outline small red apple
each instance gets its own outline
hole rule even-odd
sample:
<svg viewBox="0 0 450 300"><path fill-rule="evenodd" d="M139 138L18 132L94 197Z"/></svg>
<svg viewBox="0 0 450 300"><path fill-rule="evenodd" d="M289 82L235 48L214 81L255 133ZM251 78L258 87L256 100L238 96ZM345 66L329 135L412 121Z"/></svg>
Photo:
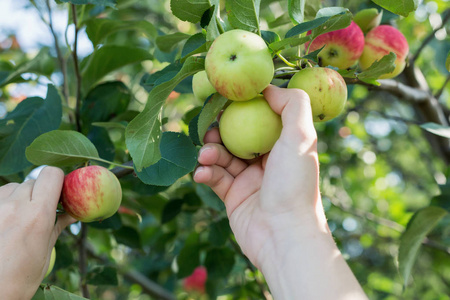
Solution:
<svg viewBox="0 0 450 300"><path fill-rule="evenodd" d="M194 291L202 293L206 292L205 291L205 285L207 278L207 271L205 267L201 266L199 266L194 270L192 274L184 279L184 281L183 286L186 291Z"/></svg>
<svg viewBox="0 0 450 300"><path fill-rule="evenodd" d="M110 217L117 212L121 204L122 194L120 182L114 174L104 167L93 165L75 170L67 175L64 180L61 199L62 205L67 213L79 221L86 222L99 221Z"/></svg>
<svg viewBox="0 0 450 300"><path fill-rule="evenodd" d="M406 57L409 51L409 46L407 41L403 34L397 29L389 25L380 25L368 32L365 39L365 45L363 53L360 58L360 65L363 70L367 69L375 62L391 52L395 53L397 57L395 62L396 66L393 72L380 76L380 79L392 78L400 74L406 66Z"/></svg>
<svg viewBox="0 0 450 300"><path fill-rule="evenodd" d="M356 23L353 20L348 27L320 35L312 42L308 52L312 52L321 48L325 45L325 46L320 52L318 56L320 66L326 66L330 65L341 69L346 69L352 66L357 62L363 51L364 47L364 35L362 31ZM305 46L307 50L310 43L305 43ZM312 32L308 32L309 35Z"/></svg>

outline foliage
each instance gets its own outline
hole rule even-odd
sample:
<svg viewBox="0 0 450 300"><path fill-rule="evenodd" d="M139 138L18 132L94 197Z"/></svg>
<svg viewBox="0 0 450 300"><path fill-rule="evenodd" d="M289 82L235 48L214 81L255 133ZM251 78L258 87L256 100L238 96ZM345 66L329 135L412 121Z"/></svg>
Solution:
<svg viewBox="0 0 450 300"><path fill-rule="evenodd" d="M382 23L395 25L405 34L411 49L409 65L396 80L376 80L379 76L394 69L395 54L391 53L362 72L357 67L340 71L348 83L349 98L346 112L332 121L316 125L321 173L321 190L330 228L348 262L370 299L450 299L450 216L450 189L448 164L450 160L449 123L449 25L450 13L444 0L355 1L201 0L141 1L85 0L35 0L32 7L54 31L51 20L55 11L65 11L69 17L67 31L74 31L76 37L84 32L92 44L91 54L81 57L77 52L79 38L65 44L61 35L34 54L13 43L0 43L0 107L8 112L0 115L0 184L22 180L37 166L44 164L62 167L67 173L87 162L111 167L121 181L124 202L116 215L100 223L76 224L62 234L56 246L57 256L54 270L37 292L34 299L121 299L216 299L262 299L267 288L262 275L240 251L229 227L223 203L208 187L194 183L191 174L196 165L197 153L205 133L227 102L221 95L214 95L202 104L192 96L192 75L204 69L204 57L213 40L224 31L239 28L261 34L272 52L276 69L273 84L284 86L295 71L304 64L316 64L318 51L308 54L303 46L321 34L347 27L358 10L375 7L383 12ZM207 271L206 295L188 294L181 282L201 264ZM46 98L18 95L18 87L31 87L46 86Z"/></svg>

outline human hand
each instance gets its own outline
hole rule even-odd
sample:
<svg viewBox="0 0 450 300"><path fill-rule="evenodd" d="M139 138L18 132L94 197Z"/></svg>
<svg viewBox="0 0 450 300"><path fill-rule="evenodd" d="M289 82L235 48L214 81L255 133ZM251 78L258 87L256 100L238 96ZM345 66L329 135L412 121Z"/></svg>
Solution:
<svg viewBox="0 0 450 300"><path fill-rule="evenodd" d="M265 97L274 111L282 116L283 128L281 135L271 152L253 161L244 161L230 154L221 143L218 128L210 130L205 137L205 144L200 152L198 161L202 165L195 171L194 180L199 183L206 183L225 203L231 227L242 250L257 267L261 266L268 244L283 242L286 233L293 232L295 227L302 227L308 221L322 211L318 183L319 168L316 147L317 138L312 119L311 109L308 95L303 91L295 89L282 89L274 86L270 86L263 91Z"/></svg>
<svg viewBox="0 0 450 300"><path fill-rule="evenodd" d="M11 183L0 187L0 289L5 299L29 299L33 296L47 271L52 249L59 235L64 228L75 221L71 216L65 215L59 216L55 225L57 204L59 200L65 174L60 169L53 167L45 167L36 180L29 180L21 184Z"/></svg>
<svg viewBox="0 0 450 300"><path fill-rule="evenodd" d="M205 146L201 149L198 160L201 165L194 174L194 180L199 183L206 183L224 201L229 219L230 225L243 252L263 273L275 299L368 299L343 258L332 237L324 213L319 188L319 167L316 147L317 137L313 124L311 109L308 95L303 91L295 89L281 89L270 85L263 92L272 109L282 117L283 128L280 136L270 153L252 161L243 161L230 154L221 143L220 136L217 128L210 130L205 137Z"/></svg>

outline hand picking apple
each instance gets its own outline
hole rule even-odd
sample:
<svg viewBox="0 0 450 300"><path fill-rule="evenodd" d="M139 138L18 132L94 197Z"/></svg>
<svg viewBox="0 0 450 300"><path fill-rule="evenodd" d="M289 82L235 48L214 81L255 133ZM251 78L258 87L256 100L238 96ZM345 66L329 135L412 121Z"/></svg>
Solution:
<svg viewBox="0 0 450 300"><path fill-rule="evenodd" d="M285 89L269 86L262 93L275 114L281 115L283 126L280 136L271 151L250 163L234 156L224 148L218 128L213 128L205 135L204 143L198 158L200 165L194 173L194 180L199 183L205 183L224 201L232 230L244 254L263 272L275 299L367 299L363 291L339 251L328 228L319 190L319 169L316 145L317 137L314 127L309 96L299 89Z"/></svg>
<svg viewBox="0 0 450 300"><path fill-rule="evenodd" d="M61 231L75 220L67 214L59 215L55 224L57 206L60 196L64 178L64 174L60 169L52 167L45 167L36 180L29 180L21 184L11 183L0 187L0 245L0 289L2 293L1 299L16 300L30 299L33 295L49 269L53 247Z"/></svg>

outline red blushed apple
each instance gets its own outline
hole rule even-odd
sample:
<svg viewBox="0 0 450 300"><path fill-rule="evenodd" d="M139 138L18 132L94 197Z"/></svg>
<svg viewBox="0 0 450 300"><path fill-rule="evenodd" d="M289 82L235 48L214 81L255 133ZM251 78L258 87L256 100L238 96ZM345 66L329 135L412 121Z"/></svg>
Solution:
<svg viewBox="0 0 450 300"><path fill-rule="evenodd" d="M382 75L380 79L392 78L400 74L406 66L406 57L409 51L409 46L405 37L399 30L389 25L380 25L368 32L365 39L365 45L363 53L360 59L360 65L363 70L368 69L374 62L393 51L397 56L395 63L396 66L393 72Z"/></svg>
<svg viewBox="0 0 450 300"><path fill-rule="evenodd" d="M196 268L192 274L184 279L183 286L186 291L194 291L202 293L206 292L205 291L205 285L207 278L207 271L205 267L201 266Z"/></svg>
<svg viewBox="0 0 450 300"><path fill-rule="evenodd" d="M122 194L120 182L114 174L104 167L98 166L88 166L76 170L70 173L65 177L63 185L61 203L67 213L79 221L86 222L99 221L110 217L117 212L121 204Z"/></svg>
<svg viewBox="0 0 450 300"><path fill-rule="evenodd" d="M325 45L325 46L320 52L318 56L319 60L319 65L324 66L332 66L341 69L346 69L354 65L360 57L364 48L364 35L362 31L356 23L353 20L348 27L323 34L314 39L309 48L309 52L312 52L321 48ZM307 50L310 43L305 43L305 46ZM311 30L308 34L311 34Z"/></svg>

